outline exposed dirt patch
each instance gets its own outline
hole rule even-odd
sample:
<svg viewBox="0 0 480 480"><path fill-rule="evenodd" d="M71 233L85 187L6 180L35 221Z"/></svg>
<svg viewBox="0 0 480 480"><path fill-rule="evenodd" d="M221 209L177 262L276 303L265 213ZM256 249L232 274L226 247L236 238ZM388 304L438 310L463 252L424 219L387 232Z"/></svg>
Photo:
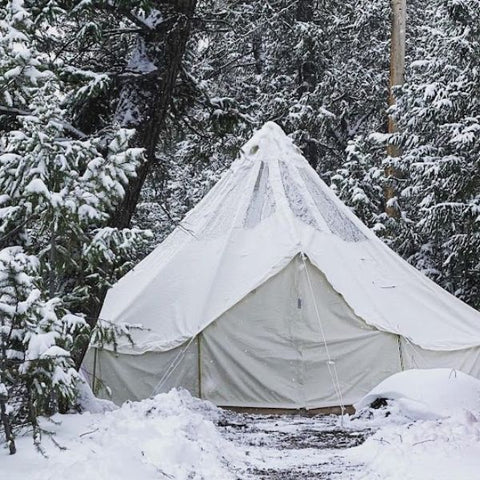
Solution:
<svg viewBox="0 0 480 480"><path fill-rule="evenodd" d="M342 458L341 450L359 445L373 432L366 430L358 431L342 426L339 416L322 416L306 417L286 415L267 415L269 416L225 412L223 418L218 422L218 426L226 438L243 448L250 464L246 471L239 473L239 479L280 480L307 480L314 479L340 480L354 479L359 465L351 465Z"/></svg>

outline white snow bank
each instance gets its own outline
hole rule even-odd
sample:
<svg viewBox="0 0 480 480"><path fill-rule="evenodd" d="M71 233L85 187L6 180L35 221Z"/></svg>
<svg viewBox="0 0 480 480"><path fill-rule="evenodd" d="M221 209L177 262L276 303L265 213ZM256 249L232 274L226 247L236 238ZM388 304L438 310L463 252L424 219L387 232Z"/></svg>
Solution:
<svg viewBox="0 0 480 480"><path fill-rule="evenodd" d="M379 430L362 445L345 451L345 459L362 467L357 480L478 480L480 476L480 415L476 416L472 412L464 411L446 419L423 420L397 425L390 417L384 418L384 426Z"/></svg>
<svg viewBox="0 0 480 480"><path fill-rule="evenodd" d="M149 480L167 478L178 480L227 480L236 478L227 465L242 461L239 454L231 444L222 438L211 420L221 413L213 405L194 399L185 391L172 391L141 402L127 403L116 410L100 414L56 415L53 422L43 421L43 428L55 432L54 441L64 450L57 447L47 436L43 442L48 459L39 454L34 448L30 436L17 439L18 453L10 457L5 450L0 450L0 465L1 477L10 480L44 480L56 478L67 478L71 480L127 480L136 479Z"/></svg>
<svg viewBox="0 0 480 480"><path fill-rule="evenodd" d="M358 413L367 408L377 399L387 399L395 402L389 402L390 407L394 409L400 414L410 419L421 419L425 420L441 418L445 418L463 411L480 411L480 381L475 378L457 370L449 369L430 369L426 370L407 370L396 374L386 379L373 389L354 406Z"/></svg>
<svg viewBox="0 0 480 480"><path fill-rule="evenodd" d="M89 385L80 372L80 375L83 381L82 381L77 384L77 388L79 392L78 399L78 405L82 412L97 413L104 413L110 411L116 410L118 407L111 401L104 399L97 398L93 393Z"/></svg>
<svg viewBox="0 0 480 480"><path fill-rule="evenodd" d="M382 382L356 404L357 414L351 421L351 426L359 428L365 427L378 428L377 432L361 445L345 452L345 459L363 467L358 479L380 480L478 480L480 475L480 381L459 371L448 369L431 369L427 370L409 370L393 375ZM382 398L387 399L387 409L377 410L369 408L372 402Z"/></svg>

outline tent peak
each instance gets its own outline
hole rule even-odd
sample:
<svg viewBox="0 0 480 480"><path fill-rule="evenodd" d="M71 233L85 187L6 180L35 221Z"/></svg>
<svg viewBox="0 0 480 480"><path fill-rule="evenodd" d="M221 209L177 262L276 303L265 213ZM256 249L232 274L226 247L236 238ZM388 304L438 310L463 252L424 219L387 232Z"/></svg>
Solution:
<svg viewBox="0 0 480 480"><path fill-rule="evenodd" d="M294 145L292 141L285 133L279 125L272 121L268 121L258 130L254 133L252 137L241 149L244 155L254 158L259 158L264 159L272 157L272 153L278 154L282 154L293 151L297 153L300 153L299 149Z"/></svg>
<svg viewBox="0 0 480 480"><path fill-rule="evenodd" d="M258 132L258 133L263 132L268 132L272 134L275 134L280 135L285 137L287 136L281 127L276 123L272 121L267 121L263 126Z"/></svg>

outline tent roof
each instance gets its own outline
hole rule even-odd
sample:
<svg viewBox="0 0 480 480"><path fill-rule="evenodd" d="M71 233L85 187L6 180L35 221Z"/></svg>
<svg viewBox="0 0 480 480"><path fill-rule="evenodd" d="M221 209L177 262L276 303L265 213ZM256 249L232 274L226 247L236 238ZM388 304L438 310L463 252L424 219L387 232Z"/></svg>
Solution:
<svg viewBox="0 0 480 480"><path fill-rule="evenodd" d="M312 263L324 273L336 291L340 293L357 315L370 325L382 330L401 335L423 348L435 350L454 350L480 345L480 313L465 304L442 289L408 264L381 242L335 195L322 181L279 126L269 121L242 148L240 156L200 203L191 211L171 235L109 291L100 317L114 322L141 323L147 329L138 336L133 351L140 353L151 350L162 351L176 347L201 331L250 292L281 270L299 253L305 253ZM120 344L119 348L133 352L130 346Z"/></svg>

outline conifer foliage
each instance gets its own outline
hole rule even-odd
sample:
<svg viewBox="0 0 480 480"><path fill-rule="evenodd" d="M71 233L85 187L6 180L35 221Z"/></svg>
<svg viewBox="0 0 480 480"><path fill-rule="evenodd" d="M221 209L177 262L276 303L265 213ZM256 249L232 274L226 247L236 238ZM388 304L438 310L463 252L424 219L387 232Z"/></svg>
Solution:
<svg viewBox="0 0 480 480"><path fill-rule="evenodd" d="M429 273L440 285L479 309L480 262L480 24L480 2L476 0L441 0L428 7L427 14L428 21L419 36L416 55L409 67L409 75L407 83L400 93L397 115L401 132L397 140L402 150L401 167L405 173L405 185L400 198L405 218L414 223L413 232L410 236L413 241L409 248L413 263Z"/></svg>
<svg viewBox="0 0 480 480"><path fill-rule="evenodd" d="M427 6L408 1L406 84L396 91L397 105L391 111L398 125L399 133L389 136L383 131L367 132L350 142L346 162L337 171L332 179L341 197L401 255L443 287L474 307L479 309L480 259L479 235L480 149L479 107L480 97L480 2L476 0L436 0ZM382 193L388 184L384 172L391 168L397 172L394 187L397 195L389 201L401 214L397 220L386 216ZM398 146L400 155L396 158L384 156L388 143Z"/></svg>
<svg viewBox="0 0 480 480"><path fill-rule="evenodd" d="M145 238L141 231L112 229L108 223L142 157L142 149L128 146L134 131L113 126L98 133L84 134L70 123L75 100L95 91L91 86L105 80L102 75L84 74L81 80L65 81L66 75L74 69L50 49L43 34L58 20L69 22L68 12L52 1L38 9L37 4L13 0L2 3L0 15L0 124L2 133L0 144L0 394L1 418L11 453L15 452L14 435L19 426L32 426L35 443L39 446L41 433L37 417L74 406L79 376L75 369L74 357L88 341L88 325L85 305L102 294L103 290L128 266L128 261Z"/></svg>
<svg viewBox="0 0 480 480"><path fill-rule="evenodd" d="M70 353L73 349L75 340L87 325L83 318L69 313L63 306L59 298L53 298L46 301L42 299L42 292L36 287L38 271L38 261L34 256L28 255L19 247L3 248L0 252L0 403L1 418L10 452L15 453L14 433L19 427L32 426L35 444L40 448L41 432L37 419L39 415L50 414L58 410L60 405L72 405L76 397L76 384L79 380L78 373L73 367Z"/></svg>

